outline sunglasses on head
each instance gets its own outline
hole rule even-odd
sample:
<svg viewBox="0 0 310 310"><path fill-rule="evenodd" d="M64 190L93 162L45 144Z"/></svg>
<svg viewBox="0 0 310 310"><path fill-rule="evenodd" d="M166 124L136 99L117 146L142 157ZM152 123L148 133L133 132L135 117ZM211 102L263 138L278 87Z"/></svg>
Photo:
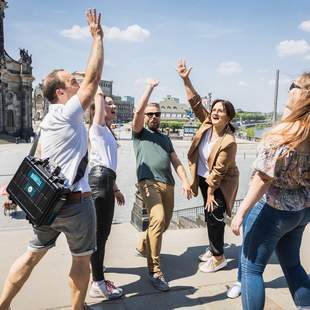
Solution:
<svg viewBox="0 0 310 310"><path fill-rule="evenodd" d="M149 112L144 114L146 115L150 118L154 117L152 116L160 117L161 116L161 112Z"/></svg>
<svg viewBox="0 0 310 310"><path fill-rule="evenodd" d="M293 81L289 88L289 92L290 91L293 89L298 88L296 89L300 89L303 87L301 87L294 82Z"/></svg>

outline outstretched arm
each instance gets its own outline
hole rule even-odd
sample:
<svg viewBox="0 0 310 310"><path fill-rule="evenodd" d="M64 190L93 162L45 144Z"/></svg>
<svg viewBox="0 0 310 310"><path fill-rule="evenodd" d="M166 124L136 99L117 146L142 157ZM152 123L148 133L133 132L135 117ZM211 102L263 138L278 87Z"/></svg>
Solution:
<svg viewBox="0 0 310 310"><path fill-rule="evenodd" d="M104 114L105 106L105 102L104 95L102 91L101 87L98 87L97 91L95 95L95 112L93 122L96 124L103 126L105 126L105 112Z"/></svg>
<svg viewBox="0 0 310 310"><path fill-rule="evenodd" d="M182 183L182 191L184 195L185 195L187 199L191 199L192 197L192 193L188 179L186 173L185 169L177 155L176 152L172 152L170 155L170 159L172 164Z"/></svg>
<svg viewBox="0 0 310 310"><path fill-rule="evenodd" d="M101 25L101 15L99 12L98 17L95 9L91 10L88 10L86 14L89 27L90 31L93 41L90 55L88 63L86 69L85 73L85 77L77 94L84 110L86 110L92 101L98 87L101 77L102 72L104 55L103 54L103 31Z"/></svg>
<svg viewBox="0 0 310 310"><path fill-rule="evenodd" d="M159 81L151 79L147 80L147 86L136 108L136 109L133 120L133 132L138 133L143 129L144 121L144 112L148 102L153 90L159 83Z"/></svg>
<svg viewBox="0 0 310 310"><path fill-rule="evenodd" d="M177 68L176 69L179 75L182 79L183 80L187 98L197 118L202 122L208 117L208 111L204 108L202 104L201 99L194 88L189 77L192 67L188 68L186 66L186 62L184 59L180 59L178 62Z"/></svg>

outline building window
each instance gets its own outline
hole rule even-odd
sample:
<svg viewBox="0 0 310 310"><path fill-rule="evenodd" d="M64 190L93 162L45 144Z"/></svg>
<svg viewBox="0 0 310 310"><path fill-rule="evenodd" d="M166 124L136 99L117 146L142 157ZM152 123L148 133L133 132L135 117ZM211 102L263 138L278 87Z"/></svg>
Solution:
<svg viewBox="0 0 310 310"><path fill-rule="evenodd" d="M14 112L12 110L8 110L7 113L7 127L11 127L10 128L14 127Z"/></svg>

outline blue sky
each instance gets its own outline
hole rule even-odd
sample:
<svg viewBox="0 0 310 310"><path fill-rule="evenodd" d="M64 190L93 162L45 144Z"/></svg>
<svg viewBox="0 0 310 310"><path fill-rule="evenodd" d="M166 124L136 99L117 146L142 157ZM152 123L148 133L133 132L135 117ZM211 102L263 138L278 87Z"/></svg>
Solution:
<svg viewBox="0 0 310 310"><path fill-rule="evenodd" d="M275 69L280 68L279 111L286 102L287 90L291 81L304 71L310 70L310 0L293 1L289 0L224 0L220 1L212 0L183 1L171 0L130 0L96 0L32 1L9 0L9 7L6 11L5 26L5 46L8 53L15 59L19 58L19 47L27 48L32 55L35 80L34 85L40 82L48 72L56 68L63 68L70 71L84 71L90 48L91 40L87 35L85 11L88 7L94 7L102 12L105 29L105 62L103 79L114 80L114 94L134 96L137 100L144 88L146 78L153 77L160 80L160 85L154 92L152 100L156 102L168 94L186 101L183 86L175 71L178 58L185 58L193 69L191 73L193 84L202 96L212 91L213 98L222 98L231 100L235 107L250 111L271 111L273 107Z"/></svg>

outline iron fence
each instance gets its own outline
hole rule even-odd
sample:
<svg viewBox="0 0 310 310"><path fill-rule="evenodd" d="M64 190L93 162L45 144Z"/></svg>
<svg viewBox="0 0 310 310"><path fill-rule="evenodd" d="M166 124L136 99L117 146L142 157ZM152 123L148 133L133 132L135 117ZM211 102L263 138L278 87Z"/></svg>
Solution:
<svg viewBox="0 0 310 310"><path fill-rule="evenodd" d="M178 220L180 217L184 217L192 219L197 219L199 214L204 214L204 206L197 206L199 207L194 207L176 210L173 212L172 219L174 222L178 222ZM243 199L239 199L237 200L236 200L234 205L232 209L232 217L236 214L237 210L241 203Z"/></svg>

